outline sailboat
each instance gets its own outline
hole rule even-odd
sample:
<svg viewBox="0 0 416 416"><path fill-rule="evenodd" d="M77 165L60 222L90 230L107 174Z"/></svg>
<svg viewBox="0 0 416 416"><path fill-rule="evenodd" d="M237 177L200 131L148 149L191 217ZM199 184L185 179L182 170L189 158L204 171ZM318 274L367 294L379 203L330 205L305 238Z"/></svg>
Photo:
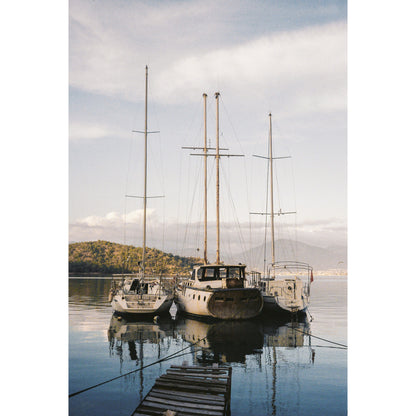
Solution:
<svg viewBox="0 0 416 416"><path fill-rule="evenodd" d="M260 288L264 302L264 312L276 314L299 313L305 312L310 302L310 286L313 279L313 268L308 264L304 262L292 261L276 261L275 256L275 240L274 217L287 214L293 214L296 212L283 212L280 208L278 212L274 212L273 185L273 159L282 159L289 156L273 158L272 141L272 115L270 112L269 117L269 157L268 155L270 170L270 197L271 213L253 213L251 214L270 215L271 219L271 251L272 263L268 266L266 276L263 276L255 286ZM265 157L254 155L263 158Z"/></svg>
<svg viewBox="0 0 416 416"><path fill-rule="evenodd" d="M220 259L220 232L219 209L219 162L220 156L219 137L219 95L218 91L215 95L216 103L216 125L217 129L215 154L208 154L208 150L214 150L207 147L206 100L207 95L203 93L204 101L204 148L192 148L203 150L205 172L204 181L204 264L194 266L191 277L178 285L175 296L175 303L179 311L188 314L199 317L229 320L236 319L249 319L257 316L261 313L263 306L263 299L258 288L246 288L246 265L240 264L223 264ZM207 156L215 156L216 162L216 223L217 239L216 260L215 264L209 264L207 256ZM225 155L229 156L242 156L240 155Z"/></svg>
<svg viewBox="0 0 416 416"><path fill-rule="evenodd" d="M117 282L113 280L109 295L109 300L115 312L127 316L160 315L169 312L173 302L174 292L168 289L163 285L161 277L153 276L146 273L146 226L147 194L147 136L149 132L147 126L147 108L148 86L148 68L146 65L145 74L146 78L145 87L145 127L143 132L138 132L144 134L144 194L143 199L144 203L143 216L143 249L142 261L138 263L141 268L141 273L137 275L122 276L121 281Z"/></svg>

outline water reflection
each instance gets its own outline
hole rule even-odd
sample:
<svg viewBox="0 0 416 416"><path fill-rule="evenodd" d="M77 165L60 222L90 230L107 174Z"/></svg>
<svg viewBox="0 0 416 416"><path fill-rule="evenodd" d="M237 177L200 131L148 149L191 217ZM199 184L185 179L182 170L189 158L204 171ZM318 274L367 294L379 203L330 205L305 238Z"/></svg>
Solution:
<svg viewBox="0 0 416 416"><path fill-rule="evenodd" d="M114 313L111 318L108 330L108 338L110 351L114 352L122 358L123 354L123 345L127 344L131 360L138 361L142 360L143 356L137 357L136 345L137 343L141 351L144 343L154 344L161 347L165 344L166 350L169 348L171 339L175 338L173 327L173 321L169 316L153 320L152 318L138 321L124 318ZM162 348L159 348L158 359L162 356Z"/></svg>
<svg viewBox="0 0 416 416"><path fill-rule="evenodd" d="M69 391L74 392L119 375L129 374L119 380L72 398L70 402L70 415L110 415L131 414L131 410L141 401L157 379L171 364L180 364L185 360L192 364L202 365L212 362L225 363L233 368L231 414L236 415L294 415L323 416L346 414L347 404L347 355L345 349L335 347L322 340L326 339L347 345L346 326L346 280L317 279L314 283L314 302L311 311L315 321L281 322L264 318L253 321L233 322L203 322L179 315L172 319L140 321L124 320L113 315L107 298L110 279L69 279ZM180 354L153 367L148 365L176 353ZM310 326L316 338L309 336Z"/></svg>
<svg viewBox="0 0 416 416"><path fill-rule="evenodd" d="M137 365L143 365L143 344L155 344L158 348L157 359L161 358L168 351L172 341L178 339L190 344L190 351L192 355L192 364L233 363L245 363L247 355L262 355L265 348L279 348L293 349L311 346L309 322L305 319L294 321L278 321L267 318L239 321L223 321L209 322L178 314L174 320L169 317L137 321L128 320L113 313L108 330L108 339L111 351L120 356L120 360L123 360L123 350L127 349L130 360L136 361ZM315 352L309 347L309 362L313 363Z"/></svg>
<svg viewBox="0 0 416 416"><path fill-rule="evenodd" d="M194 364L210 364L214 362L221 362L226 363L237 362L244 363L246 355L261 353L263 345L263 335L261 330L255 321L230 321L208 322L198 320L178 315L176 322L176 332L186 341L190 343L194 343L197 348L193 348L193 358Z"/></svg>

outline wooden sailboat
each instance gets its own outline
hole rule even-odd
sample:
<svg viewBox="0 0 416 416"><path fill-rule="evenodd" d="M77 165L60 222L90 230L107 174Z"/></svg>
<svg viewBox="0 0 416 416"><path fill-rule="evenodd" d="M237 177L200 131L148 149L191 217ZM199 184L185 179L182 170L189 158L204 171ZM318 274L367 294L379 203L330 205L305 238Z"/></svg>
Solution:
<svg viewBox="0 0 416 416"><path fill-rule="evenodd" d="M110 290L109 299L115 312L121 314L130 316L139 315L159 315L168 312L173 302L174 293L166 289L162 283L161 278L147 274L146 271L146 234L147 186L147 136L149 132L147 126L147 107L148 85L148 68L146 65L145 104L145 127L143 132L138 132L144 134L144 175L143 218L143 251L142 260L139 264L141 268L141 274L139 275L125 277L124 275L118 285L114 280Z"/></svg>
<svg viewBox="0 0 416 416"><path fill-rule="evenodd" d="M293 214L296 212L284 212L280 209L278 212L274 212L273 183L273 160L288 157L273 157L272 142L272 115L269 113L269 156L265 159L269 159L270 175L270 197L271 213L253 213L251 214L270 215L271 219L271 251L272 262L268 267L266 276L260 279L257 285L260 289L263 296L265 313L281 314L292 313L305 312L310 302L310 286L313 279L313 268L308 264L303 262L293 261L275 261L275 240L274 217L287 214ZM255 155L255 156L264 158L264 157Z"/></svg>
<svg viewBox="0 0 416 416"><path fill-rule="evenodd" d="M204 148L193 148L203 150L205 171L204 182L205 191L204 204L204 264L194 267L191 278L181 283L176 290L175 302L179 311L196 316L201 317L229 320L234 319L247 319L255 317L261 313L263 306L263 299L258 288L246 288L246 266L241 264L223 264L220 259L220 232L219 209L219 162L220 156L219 137L219 93L215 94L217 114L216 154L208 154L208 150L213 150L207 147L206 108L206 94L204 94ZM217 237L216 260L215 264L209 264L207 257L207 167L206 162L208 156L215 156L216 162L216 231ZM240 155L225 155L229 156L242 156Z"/></svg>

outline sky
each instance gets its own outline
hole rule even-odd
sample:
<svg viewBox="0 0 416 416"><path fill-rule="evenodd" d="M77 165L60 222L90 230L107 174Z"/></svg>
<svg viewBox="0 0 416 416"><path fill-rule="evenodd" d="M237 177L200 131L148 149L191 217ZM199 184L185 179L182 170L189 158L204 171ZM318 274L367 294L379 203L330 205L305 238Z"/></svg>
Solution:
<svg viewBox="0 0 416 416"><path fill-rule="evenodd" d="M161 133L148 135L148 196L165 196L148 200L148 234L147 245L184 255L198 255L203 249L202 158L193 156L181 146L203 146L203 93L207 94L209 144L215 146L216 107L214 93L220 91L220 146L245 157L221 158L220 190L221 246L228 256L261 245L264 239L265 216L255 216L249 212L266 212L268 162L252 155L268 156L269 113L272 113L273 155L291 158L274 161L274 210L293 211L297 214L276 217L277 238L287 238L322 247L347 244L347 6L345 1L124 1L86 1L70 0L69 5L69 242L99 240L142 245L142 200L124 195L143 196L143 135L131 131L144 129L145 65L149 69L148 127ZM209 158L208 248L211 253L215 250L215 181L214 158Z"/></svg>

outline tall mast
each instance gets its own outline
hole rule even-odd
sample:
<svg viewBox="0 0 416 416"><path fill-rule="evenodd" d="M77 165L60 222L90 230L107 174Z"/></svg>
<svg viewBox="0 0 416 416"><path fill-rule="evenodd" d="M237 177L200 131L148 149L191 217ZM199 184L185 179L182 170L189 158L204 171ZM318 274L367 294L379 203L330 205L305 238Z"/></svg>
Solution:
<svg viewBox="0 0 416 416"><path fill-rule="evenodd" d="M272 140L272 115L273 114L269 113L269 152L268 157L256 155L252 155L263 159L267 159L270 166L270 203L271 201L270 213L266 212L252 212L249 214L266 215L271 215L271 230L272 264L275 263L275 246L274 219L275 215L279 216L289 214L293 214L297 213L293 211L289 212L284 212L280 209L275 214L274 209L273 186L273 159L284 159L289 158L292 156L273 157ZM265 241L266 244L266 238Z"/></svg>
<svg viewBox="0 0 416 416"><path fill-rule="evenodd" d="M207 253L207 150L208 152L207 145L207 109L206 105L207 95L206 93L203 94L204 104L204 161L204 264L208 264Z"/></svg>
<svg viewBox="0 0 416 416"><path fill-rule="evenodd" d="M219 100L220 92L215 93L217 118L216 123L216 148L207 147L207 131L206 108L206 102L207 94L203 93L204 103L204 147L188 146L181 147L184 149L196 149L203 150L203 153L191 153L191 156L204 156L204 168L205 172L204 183L204 254L204 263L208 265L207 252L207 157L212 156L216 158L216 219L217 239L216 260L216 264L220 264L220 226L219 197L219 160L221 156L225 156L229 157L236 156L240 157L245 155L233 154L220 154L219 150L229 150L228 148L219 148ZM207 153L211 150L216 150L216 153Z"/></svg>
<svg viewBox="0 0 416 416"><path fill-rule="evenodd" d="M219 161L220 157L219 152L219 97L220 93L216 91L215 95L216 103L216 157L215 155L216 161L216 217L217 239L216 260L216 264L220 264L220 227L219 222L220 222L219 199Z"/></svg>
<svg viewBox="0 0 416 416"><path fill-rule="evenodd" d="M270 190L271 212L271 229L272 239L271 243L272 251L272 263L275 263L275 247L274 224L274 218L273 183L273 163L272 140L272 115L273 114L269 113L269 153L270 175Z"/></svg>
<svg viewBox="0 0 416 416"><path fill-rule="evenodd" d="M142 262L143 276L145 276L145 271L146 249L146 231L147 197L147 110L148 88L148 68L146 64L145 73L145 115L144 138L144 195L143 199L144 203L143 220L143 249Z"/></svg>

